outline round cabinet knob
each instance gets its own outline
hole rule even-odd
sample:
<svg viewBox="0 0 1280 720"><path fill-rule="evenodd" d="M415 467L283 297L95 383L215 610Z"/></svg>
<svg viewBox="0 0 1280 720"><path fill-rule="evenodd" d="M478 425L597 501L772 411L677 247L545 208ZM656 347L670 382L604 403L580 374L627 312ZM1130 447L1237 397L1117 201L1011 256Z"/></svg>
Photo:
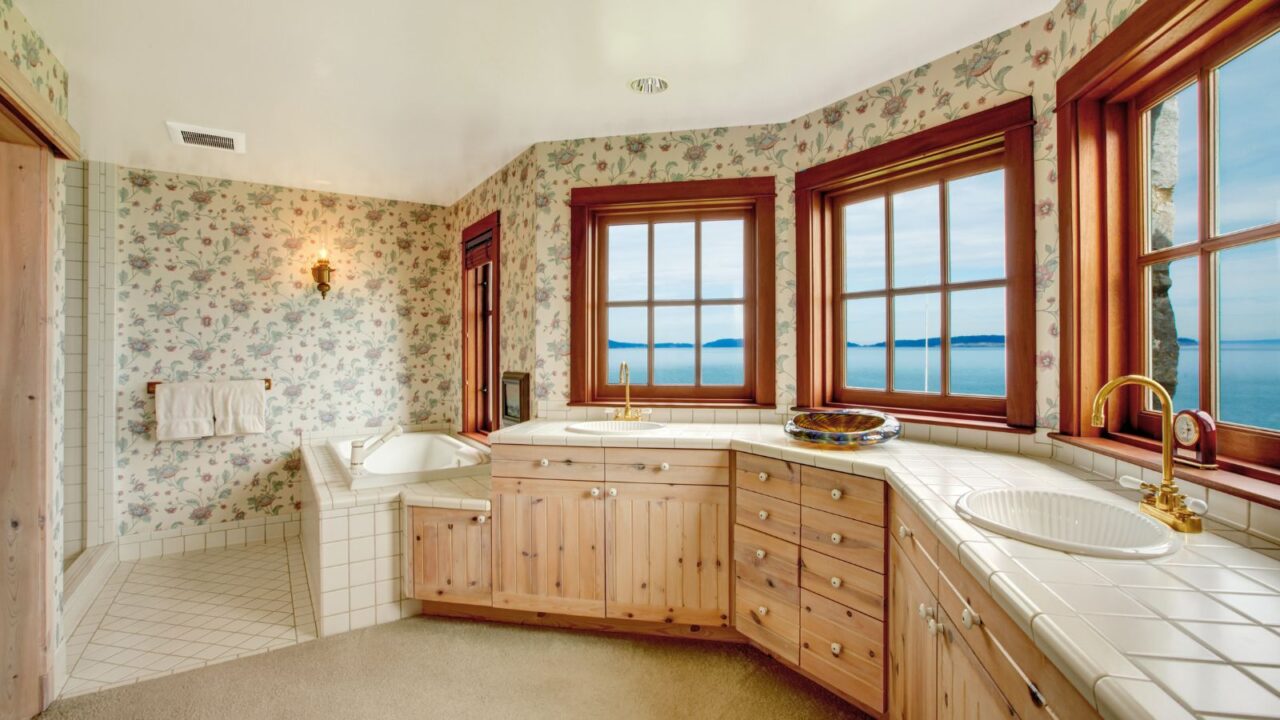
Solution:
<svg viewBox="0 0 1280 720"><path fill-rule="evenodd" d="M971 629L975 625L981 625L982 622L979 614L967 607L963 610L961 620L966 629Z"/></svg>
<svg viewBox="0 0 1280 720"><path fill-rule="evenodd" d="M758 549L755 553L755 557L759 560L763 560L766 556L766 552L762 549Z"/></svg>
<svg viewBox="0 0 1280 720"><path fill-rule="evenodd" d="M549 459L545 458L543 458L539 460L539 465L543 467L545 467L549 466Z"/></svg>
<svg viewBox="0 0 1280 720"><path fill-rule="evenodd" d="M593 487L590 491L591 497L599 497L601 493L600 488Z"/></svg>
<svg viewBox="0 0 1280 720"><path fill-rule="evenodd" d="M758 479L762 482L767 481L768 477L769 477L767 472L759 472L758 475Z"/></svg>
<svg viewBox="0 0 1280 720"><path fill-rule="evenodd" d="M832 533L830 537L832 544L840 544L843 538L840 533Z"/></svg>
<svg viewBox="0 0 1280 720"><path fill-rule="evenodd" d="M908 527L904 525L900 525L898 529L898 535L901 540L905 540L913 535L913 533Z"/></svg>
<svg viewBox="0 0 1280 720"><path fill-rule="evenodd" d="M617 497L618 493L618 492L617 488L609 488L608 493L609 497Z"/></svg>
<svg viewBox="0 0 1280 720"><path fill-rule="evenodd" d="M670 470L670 464L666 462L664 462L660 464L660 470L662 471L666 471Z"/></svg>
<svg viewBox="0 0 1280 720"><path fill-rule="evenodd" d="M931 636L935 636L942 632L944 628L943 623L931 618L928 622L928 631Z"/></svg>
<svg viewBox="0 0 1280 720"><path fill-rule="evenodd" d="M838 577L833 577L830 579L831 587L839 589L842 585L842 580Z"/></svg>
<svg viewBox="0 0 1280 720"><path fill-rule="evenodd" d="M758 514L759 520L765 520L769 517L769 513L765 510L761 510Z"/></svg>
<svg viewBox="0 0 1280 720"><path fill-rule="evenodd" d="M832 643L830 649L832 655L838 657L841 653L843 649L841 643Z"/></svg>
<svg viewBox="0 0 1280 720"><path fill-rule="evenodd" d="M928 619L932 617L934 612L932 608L922 603L918 607L918 613L921 619Z"/></svg>
<svg viewBox="0 0 1280 720"><path fill-rule="evenodd" d="M832 489L830 494L833 500L840 500L843 495L842 490L838 489Z"/></svg>
<svg viewBox="0 0 1280 720"><path fill-rule="evenodd" d="M477 524L484 524L487 520L486 516L482 515L478 515L474 519Z"/></svg>
<svg viewBox="0 0 1280 720"><path fill-rule="evenodd" d="M757 615L764 616L768 614L768 608L764 606L757 607Z"/></svg>

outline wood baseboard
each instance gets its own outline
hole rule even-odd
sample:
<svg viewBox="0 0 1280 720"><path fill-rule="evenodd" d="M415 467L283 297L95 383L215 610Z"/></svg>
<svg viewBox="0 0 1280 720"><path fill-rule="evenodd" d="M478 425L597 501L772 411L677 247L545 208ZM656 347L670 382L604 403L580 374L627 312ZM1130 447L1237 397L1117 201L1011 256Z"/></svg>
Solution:
<svg viewBox="0 0 1280 720"><path fill-rule="evenodd" d="M423 602L423 615L512 624L601 632L701 640L739 644L747 644L747 639L731 626L687 625L605 618L584 617L498 608L435 602Z"/></svg>

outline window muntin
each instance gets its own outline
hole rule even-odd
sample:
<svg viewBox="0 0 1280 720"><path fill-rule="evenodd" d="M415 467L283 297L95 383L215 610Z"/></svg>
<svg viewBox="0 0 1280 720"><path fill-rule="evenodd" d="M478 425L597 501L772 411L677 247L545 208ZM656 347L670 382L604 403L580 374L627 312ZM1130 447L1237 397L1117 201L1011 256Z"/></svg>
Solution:
<svg viewBox="0 0 1280 720"><path fill-rule="evenodd" d="M1143 232L1134 261L1144 296L1137 306L1143 331L1138 351L1142 369L1171 391L1175 409L1204 408L1222 423L1265 432L1280 431L1280 305L1272 285L1280 273L1280 144L1276 118L1280 116L1280 82L1273 71L1280 59L1280 34L1273 34L1227 58L1202 61L1180 86L1138 107L1144 163L1141 169ZM1138 425L1150 430L1159 407L1153 395L1146 392Z"/></svg>
<svg viewBox="0 0 1280 720"><path fill-rule="evenodd" d="M839 355L837 400L894 404L894 396L970 397L997 413L1006 391L1006 256L1005 177L1000 154L984 156L832 198L835 235L841 258L835 314Z"/></svg>
<svg viewBox="0 0 1280 720"><path fill-rule="evenodd" d="M597 368L606 393L620 393L620 363L628 362L633 395L643 397L678 395L746 396L755 342L751 332L753 306L747 290L754 285L747 260L753 219L751 210L710 209L599 216L599 234L606 250L600 254L600 276L608 279L601 289L603 312L599 314L598 340L603 346L604 367Z"/></svg>

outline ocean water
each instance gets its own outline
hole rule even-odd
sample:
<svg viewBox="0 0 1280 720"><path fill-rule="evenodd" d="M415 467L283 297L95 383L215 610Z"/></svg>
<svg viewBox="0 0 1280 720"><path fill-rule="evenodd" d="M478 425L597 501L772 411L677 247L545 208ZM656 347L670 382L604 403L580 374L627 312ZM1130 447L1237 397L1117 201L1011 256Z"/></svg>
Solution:
<svg viewBox="0 0 1280 720"><path fill-rule="evenodd" d="M1280 430L1280 341L1261 343L1222 343L1220 361L1221 406L1218 420ZM953 347L952 390L956 394L1000 396L1005 392L1005 352L1002 346ZM917 391L940 389L941 348L897 348L895 382L896 388ZM852 386L883 389L886 348L859 347L846 349L846 372ZM703 384L736 385L744 382L744 357L742 348L703 348ZM654 351L655 379L658 384L692 384L694 380L694 348L661 348ZM1180 357L1178 391L1174 396L1175 410L1197 407L1198 356L1192 347ZM648 382L648 360L645 348L614 348L609 350L610 382L617 382L619 362L629 362L634 383ZM1037 372L1040 379L1056 378L1057 368Z"/></svg>

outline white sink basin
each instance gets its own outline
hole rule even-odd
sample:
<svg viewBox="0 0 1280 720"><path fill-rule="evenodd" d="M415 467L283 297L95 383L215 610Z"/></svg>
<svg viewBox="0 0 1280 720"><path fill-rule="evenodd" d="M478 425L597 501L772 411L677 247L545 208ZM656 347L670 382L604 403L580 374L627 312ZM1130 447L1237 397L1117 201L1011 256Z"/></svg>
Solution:
<svg viewBox="0 0 1280 720"><path fill-rule="evenodd" d="M1139 512L1096 499L1047 490L1004 488L991 488L971 492L961 497L956 505L957 513L969 522L993 532L1037 545L1066 552L1102 557L1132 559L1160 557L1176 550L1175 536L1167 526Z"/></svg>
<svg viewBox="0 0 1280 720"><path fill-rule="evenodd" d="M620 435L652 431L666 427L660 423L644 421L633 421L609 420L607 421L594 421L578 423L567 427L566 429L573 432L596 435Z"/></svg>

